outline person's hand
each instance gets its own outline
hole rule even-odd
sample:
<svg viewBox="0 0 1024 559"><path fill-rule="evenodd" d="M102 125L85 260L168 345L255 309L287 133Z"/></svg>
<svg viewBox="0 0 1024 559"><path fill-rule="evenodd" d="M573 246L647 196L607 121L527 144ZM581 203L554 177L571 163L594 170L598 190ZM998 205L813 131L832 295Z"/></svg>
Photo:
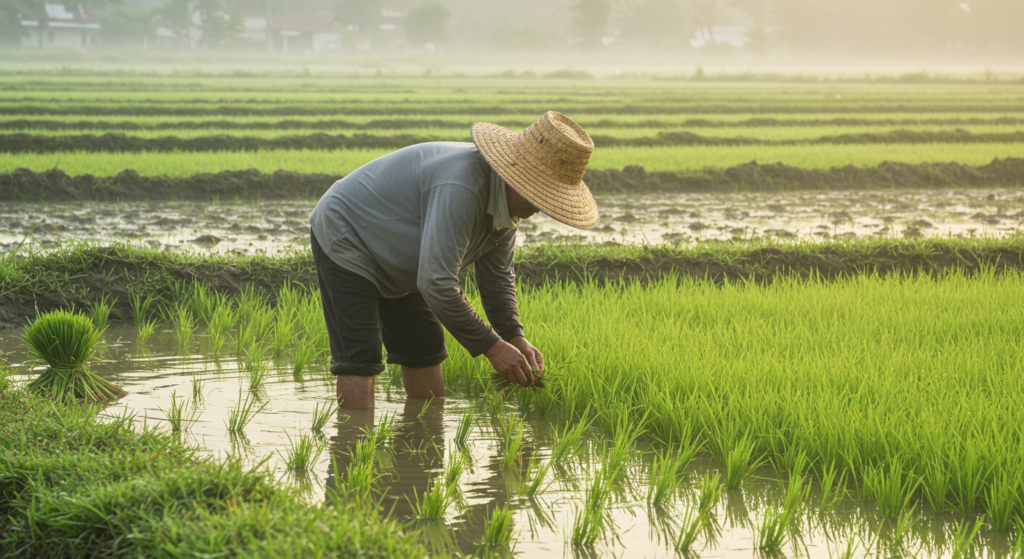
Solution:
<svg viewBox="0 0 1024 559"><path fill-rule="evenodd" d="M540 351L535 348L525 337L518 336L511 339L509 343L518 349L526 358L533 372L538 374L534 375L542 378L544 371L544 358Z"/></svg>
<svg viewBox="0 0 1024 559"><path fill-rule="evenodd" d="M497 373L507 381L529 387L534 381L533 370L526 356L515 346L504 340L500 340L484 353Z"/></svg>

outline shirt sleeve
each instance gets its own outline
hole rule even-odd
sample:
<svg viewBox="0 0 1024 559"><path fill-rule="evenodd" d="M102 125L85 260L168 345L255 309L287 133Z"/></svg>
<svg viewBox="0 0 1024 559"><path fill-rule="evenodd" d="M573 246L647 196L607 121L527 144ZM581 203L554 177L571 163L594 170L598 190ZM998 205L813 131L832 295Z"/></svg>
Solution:
<svg viewBox="0 0 1024 559"><path fill-rule="evenodd" d="M502 232L497 239L497 245L478 259L474 264L477 285L485 312L491 325L505 341L524 334L524 330L520 322L518 313L514 266L514 257L516 232L514 229Z"/></svg>
<svg viewBox="0 0 1024 559"><path fill-rule="evenodd" d="M475 357L490 349L500 338L480 317L468 303L458 283L458 273L464 264L463 259L471 242L475 218L483 213L483 203L474 191L459 185L442 185L434 188L426 198L423 214L419 267L417 286L424 299L444 328Z"/></svg>

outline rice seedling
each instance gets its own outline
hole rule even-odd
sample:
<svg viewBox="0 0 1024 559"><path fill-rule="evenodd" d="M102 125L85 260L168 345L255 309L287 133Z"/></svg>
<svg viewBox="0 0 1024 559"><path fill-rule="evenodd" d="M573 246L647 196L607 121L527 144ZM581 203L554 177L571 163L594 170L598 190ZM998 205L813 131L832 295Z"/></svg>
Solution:
<svg viewBox="0 0 1024 559"><path fill-rule="evenodd" d="M488 546L499 547L508 547L513 537L512 529L513 519L513 511L506 506L494 509L489 519L486 520L484 526L484 544Z"/></svg>
<svg viewBox="0 0 1024 559"><path fill-rule="evenodd" d="M674 543L674 548L677 553L686 553L691 551L700 533L710 524L711 520L710 511L689 507L681 520L681 528L678 536Z"/></svg>
<svg viewBox="0 0 1024 559"><path fill-rule="evenodd" d="M702 512L708 512L717 504L721 497L724 489L721 483L720 476L718 473L713 474L707 473L701 478L698 488L698 509Z"/></svg>
<svg viewBox="0 0 1024 559"><path fill-rule="evenodd" d="M296 346L292 354L292 367L293 375L301 375L312 356L312 347L307 343L299 342Z"/></svg>
<svg viewBox="0 0 1024 559"><path fill-rule="evenodd" d="M262 389L264 384L269 377L269 367L265 359L263 348L253 345L246 350L244 361L244 369L248 374L249 390L253 392L257 392Z"/></svg>
<svg viewBox="0 0 1024 559"><path fill-rule="evenodd" d="M282 313L279 305L273 337L270 344L272 353L277 360L282 357L285 353L288 347L292 345L295 335L296 317Z"/></svg>
<svg viewBox="0 0 1024 559"><path fill-rule="evenodd" d="M29 390L60 401L70 400L96 402L120 398L126 395L125 391L90 371L86 364L99 340L100 335L90 318L70 311L59 310L41 314L25 328L20 337L28 344L30 353L49 367L27 385Z"/></svg>
<svg viewBox="0 0 1024 559"><path fill-rule="evenodd" d="M473 415L467 412L461 418L455 434L454 440L456 444L461 447L465 446L472 428L473 420Z"/></svg>
<svg viewBox="0 0 1024 559"><path fill-rule="evenodd" d="M890 465L888 473L881 466L876 468L870 467L865 469L863 482L865 495L875 499L879 512L883 518L891 518L897 516L908 507L910 500L920 483L913 476L904 473L902 467L897 461Z"/></svg>
<svg viewBox="0 0 1024 559"><path fill-rule="evenodd" d="M546 487L544 483L551 466L551 462L543 463L535 457L531 457L526 469L527 475L523 482L524 492L527 497L533 498Z"/></svg>
<svg viewBox="0 0 1024 559"><path fill-rule="evenodd" d="M958 512L969 517L975 514L976 507L983 497L985 486L989 481L989 477L995 466L994 464L985 464L984 458L979 455L978 449L972 446L965 446L958 458L949 462L950 483L953 507Z"/></svg>
<svg viewBox="0 0 1024 559"><path fill-rule="evenodd" d="M180 348L186 348L192 339L195 328L195 322L190 308L184 304L177 304L168 321L172 323L176 336L177 341Z"/></svg>
<svg viewBox="0 0 1024 559"><path fill-rule="evenodd" d="M365 438L375 447L387 447L393 445L394 441L394 437L399 425L394 414L389 414L385 413L376 423L375 427L371 429L368 427L362 429Z"/></svg>
<svg viewBox="0 0 1024 559"><path fill-rule="evenodd" d="M237 321L237 311L225 302L212 310L207 323L208 332L210 339L210 350L214 355L218 355L222 350L227 338L227 333L233 328Z"/></svg>
<svg viewBox="0 0 1024 559"><path fill-rule="evenodd" d="M978 517L971 526L970 520L965 518L958 526L956 531L953 536L953 540L951 544L951 557L954 559L960 559L972 556L971 551L977 538L979 532L984 523L984 517Z"/></svg>
<svg viewBox="0 0 1024 559"><path fill-rule="evenodd" d="M916 512L916 504L903 510L899 516L892 534L892 538L893 544L897 547L902 547L906 538L914 529L920 519Z"/></svg>
<svg viewBox="0 0 1024 559"><path fill-rule="evenodd" d="M840 472L833 461L829 466L825 468L822 474L820 482L820 494L819 507L824 510L832 509L838 501L846 495L845 483L847 472Z"/></svg>
<svg viewBox="0 0 1024 559"><path fill-rule="evenodd" d="M922 490L925 499L932 511L936 512L940 512L944 510L948 501L948 494L950 490L950 483L948 471L940 461L934 460L924 466L924 472L922 478Z"/></svg>
<svg viewBox="0 0 1024 559"><path fill-rule="evenodd" d="M985 512L993 528L998 531L1007 532L1013 527L1013 522L1016 515L1016 503L1020 496L1022 489L1022 476L1019 470L1015 473L1005 470L996 477L988 488L985 495Z"/></svg>
<svg viewBox="0 0 1024 559"><path fill-rule="evenodd" d="M173 433L179 433L187 429L198 420L199 412L194 408L189 409L184 397L180 403L177 400L176 391L172 391L172 401L169 410L159 409L164 413Z"/></svg>
<svg viewBox="0 0 1024 559"><path fill-rule="evenodd" d="M604 460L604 466L607 471L619 472L624 469L634 449L635 442L643 432L643 425L645 418L638 421L631 420L627 411L620 410L619 420L613 431L613 440L611 449L607 453Z"/></svg>
<svg viewBox="0 0 1024 559"><path fill-rule="evenodd" d="M141 327L148 317L150 307L152 306L154 299L148 296L143 296L138 293L131 293L129 296L129 305L133 321L137 325Z"/></svg>
<svg viewBox="0 0 1024 559"><path fill-rule="evenodd" d="M508 416L502 422L501 420L504 444L504 451L502 456L501 465L502 468L512 468L518 466L521 461L520 451L521 451L524 434L524 425L522 419L514 416Z"/></svg>
<svg viewBox="0 0 1024 559"><path fill-rule="evenodd" d="M590 421L580 421L571 427L567 425L560 431L556 428L554 431L554 439L552 445L552 462L557 464L576 451L582 439L583 434L589 430L592 420ZM583 417L587 417L586 412Z"/></svg>
<svg viewBox="0 0 1024 559"><path fill-rule="evenodd" d="M240 389L239 399L235 407L229 410L229 416L226 425L230 433L237 433L243 431L253 418L269 404L267 401L258 407L256 396L250 391L243 399Z"/></svg>
<svg viewBox="0 0 1024 559"><path fill-rule="evenodd" d="M326 426L331 417L335 415L338 409L336 402L331 402L327 403L321 408L319 403L315 404L313 415L311 430L317 433L322 433L323 428Z"/></svg>
<svg viewBox="0 0 1024 559"><path fill-rule="evenodd" d="M96 330L102 333L106 328L108 324L111 308L117 301L116 297L112 302L108 303L107 299L108 295L103 295L98 303L93 306L90 312L90 316L95 326Z"/></svg>
<svg viewBox="0 0 1024 559"><path fill-rule="evenodd" d="M430 487L421 495L417 494L416 489L413 487L413 499L411 503L416 517L422 519L442 519L449 508L455 502L457 495L457 485L448 485L442 476L437 476Z"/></svg>
<svg viewBox="0 0 1024 559"><path fill-rule="evenodd" d="M154 320L144 320L140 323L138 323L137 328L136 341L140 346L146 344L146 343L155 331L156 323Z"/></svg>
<svg viewBox="0 0 1024 559"><path fill-rule="evenodd" d="M753 440L748 436L744 436L727 455L724 463L726 476L726 489L732 490L738 488L743 480L749 473L763 464L765 460L763 457L756 460L752 460L752 456L755 446Z"/></svg>
<svg viewBox="0 0 1024 559"><path fill-rule="evenodd" d="M289 442L289 446L287 450L287 455L282 454L287 468L297 472L307 472L314 466L328 445L325 442L316 440L311 436L307 434L300 435L296 440L292 440L286 433Z"/></svg>
<svg viewBox="0 0 1024 559"><path fill-rule="evenodd" d="M585 493L584 503L574 511L574 519L570 541L573 546L582 546L586 547L593 546L604 532L606 526L605 511L611 492L612 475L607 475L603 472L599 475L594 475Z"/></svg>
<svg viewBox="0 0 1024 559"><path fill-rule="evenodd" d="M760 551L771 552L778 551L787 540L788 528L796 513L796 507L789 508L781 507L767 510L762 517L755 531L755 545Z"/></svg>
<svg viewBox="0 0 1024 559"><path fill-rule="evenodd" d="M192 393L192 398L194 402L200 402L204 400L203 389L205 381L198 373L192 375L191 381Z"/></svg>
<svg viewBox="0 0 1024 559"><path fill-rule="evenodd" d="M680 487L680 476L685 469L693 459L693 454L685 454L669 455L665 451L656 456L651 468L650 479L647 494L647 502L657 508L663 506L666 500L674 496Z"/></svg>

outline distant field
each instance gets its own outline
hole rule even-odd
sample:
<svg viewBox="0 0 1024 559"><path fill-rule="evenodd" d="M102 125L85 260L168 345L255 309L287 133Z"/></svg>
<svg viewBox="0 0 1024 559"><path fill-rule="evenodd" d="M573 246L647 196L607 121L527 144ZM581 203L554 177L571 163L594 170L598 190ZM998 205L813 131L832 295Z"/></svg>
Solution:
<svg viewBox="0 0 1024 559"><path fill-rule="evenodd" d="M12 76L0 86L0 151L0 170L60 168L71 174L112 175L131 168L145 175L181 175L247 168L343 174L372 159L410 143L438 140L469 141L469 125L485 119L521 131L546 110L562 111L585 126L598 143L591 165L598 169L640 165L651 171L682 171L712 167L723 168L755 160L761 163L781 162L798 167L874 166L883 161L985 164L997 157L1024 157L1024 84L979 84L706 83L686 81L458 79L403 79L134 77L127 78ZM76 136L121 134L104 140Z"/></svg>
<svg viewBox="0 0 1024 559"><path fill-rule="evenodd" d="M590 165L596 169L621 168L628 165L640 165L649 171L695 170L710 167L724 168L756 160L760 164L781 162L802 168L828 168L836 166L874 166L884 161L913 163L953 161L973 165L987 164L995 157L1024 157L1024 143L999 144L918 144L763 146L621 147L595 150ZM0 171L9 171L22 167L37 171L59 168L72 175L85 174L109 176L130 168L143 175L189 176L193 174L253 168L265 172L284 170L308 173L347 174L362 164L394 150L388 149L353 150L282 150L237 152L105 153L88 152L26 153L0 153Z"/></svg>

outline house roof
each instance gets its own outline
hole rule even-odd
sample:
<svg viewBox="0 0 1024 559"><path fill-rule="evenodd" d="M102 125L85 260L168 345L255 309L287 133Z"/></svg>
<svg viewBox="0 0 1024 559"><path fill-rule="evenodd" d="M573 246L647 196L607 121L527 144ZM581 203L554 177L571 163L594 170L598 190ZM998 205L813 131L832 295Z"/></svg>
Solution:
<svg viewBox="0 0 1024 559"><path fill-rule="evenodd" d="M329 14L308 14L288 14L272 15L271 24L273 30L281 32L320 33L336 33L345 29L336 16Z"/></svg>
<svg viewBox="0 0 1024 559"><path fill-rule="evenodd" d="M62 4L54 4L46 3L45 8L47 15L47 25L51 27L57 27L87 29L96 29L100 28L97 16L92 12L87 11L79 7L71 9ZM38 16L34 15L22 15L20 23L24 26L34 27L39 25Z"/></svg>

